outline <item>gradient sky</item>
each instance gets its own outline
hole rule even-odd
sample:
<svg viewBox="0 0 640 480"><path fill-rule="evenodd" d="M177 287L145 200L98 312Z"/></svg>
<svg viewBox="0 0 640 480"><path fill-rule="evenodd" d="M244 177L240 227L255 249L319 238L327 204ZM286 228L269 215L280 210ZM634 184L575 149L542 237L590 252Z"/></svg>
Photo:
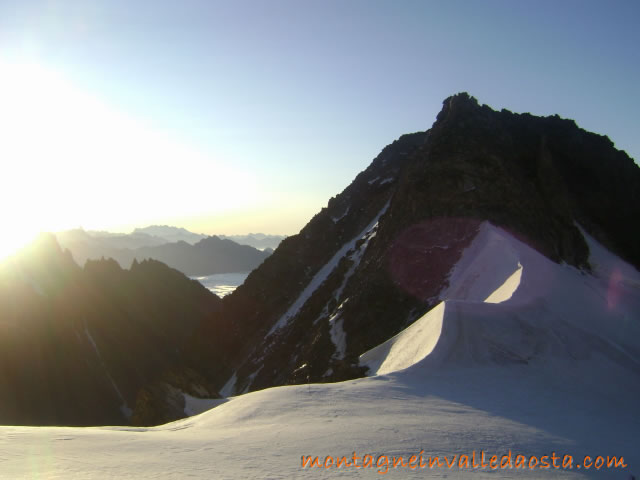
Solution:
<svg viewBox="0 0 640 480"><path fill-rule="evenodd" d="M78 227L126 231L152 223L172 224L205 233L295 233L334 195L340 192L384 147L403 133L429 129L446 96L465 90L493 108L572 118L583 128L607 135L633 158L639 159L638 113L640 109L640 1L378 1L372 0L274 1L52 0L0 0L0 109L3 227L20 240L36 231Z"/></svg>

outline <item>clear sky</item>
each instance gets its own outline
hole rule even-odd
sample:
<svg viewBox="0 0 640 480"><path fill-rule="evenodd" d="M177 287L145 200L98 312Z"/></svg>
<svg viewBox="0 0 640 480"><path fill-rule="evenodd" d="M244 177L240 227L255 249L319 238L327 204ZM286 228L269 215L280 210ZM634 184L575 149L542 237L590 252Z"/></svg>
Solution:
<svg viewBox="0 0 640 480"><path fill-rule="evenodd" d="M295 233L334 195L340 192L383 148L401 134L430 128L445 97L465 90L493 108L574 118L581 127L606 135L637 160L640 153L637 116L640 111L640 1L563 1L259 0L252 1L180 0L0 0L0 145L2 225L5 248L38 231L78 227L124 231L154 223L171 224L204 233Z"/></svg>

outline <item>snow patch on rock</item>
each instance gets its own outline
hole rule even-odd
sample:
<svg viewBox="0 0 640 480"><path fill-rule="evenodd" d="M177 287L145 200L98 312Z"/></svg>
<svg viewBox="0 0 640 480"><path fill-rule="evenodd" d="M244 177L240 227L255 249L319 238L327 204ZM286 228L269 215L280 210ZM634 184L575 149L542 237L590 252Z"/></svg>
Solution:
<svg viewBox="0 0 640 480"><path fill-rule="evenodd" d="M291 305L287 311L271 328L267 336L271 335L284 326L297 314L306 302L320 285L324 282L346 254L355 247L356 242L372 230L389 206L389 202L387 202L370 223L362 232L350 241L344 244L334 255L315 275L303 291Z"/></svg>

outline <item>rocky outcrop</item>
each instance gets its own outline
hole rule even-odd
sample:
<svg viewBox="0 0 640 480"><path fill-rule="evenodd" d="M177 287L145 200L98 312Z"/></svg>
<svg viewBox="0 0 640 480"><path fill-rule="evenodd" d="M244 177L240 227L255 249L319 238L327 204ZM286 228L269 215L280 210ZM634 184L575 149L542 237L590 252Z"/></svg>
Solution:
<svg viewBox="0 0 640 480"><path fill-rule="evenodd" d="M138 391L134 410L130 420L132 425L141 426L149 426L163 424L187 416L185 394L198 398L214 399L221 398L210 382L191 368L174 368L167 370L155 380L146 385Z"/></svg>

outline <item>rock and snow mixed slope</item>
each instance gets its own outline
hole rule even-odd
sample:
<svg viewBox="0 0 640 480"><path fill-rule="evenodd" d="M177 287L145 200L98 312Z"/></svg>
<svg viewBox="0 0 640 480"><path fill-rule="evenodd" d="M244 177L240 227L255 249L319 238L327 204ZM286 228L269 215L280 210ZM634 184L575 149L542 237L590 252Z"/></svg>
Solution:
<svg viewBox="0 0 640 480"><path fill-rule="evenodd" d="M638 368L638 314L640 310L640 273L589 238L591 273L563 264L555 264L503 230L485 222L454 268L440 304L393 338L364 354L360 360L371 367L372 377L338 383L276 387L235 397L200 415L154 428L50 428L0 427L1 473L9 478L303 478L316 477L378 478L388 468L301 469L302 455L324 456L403 456L406 460L424 450L423 456L453 456L485 451L487 455L519 454L528 455L574 455L573 469L465 469L441 467L412 472L420 477L485 479L506 478L626 478L640 471L638 399L640 395L640 372ZM626 469L578 469L585 455L624 455ZM387 475L397 478L410 476L408 468L389 468Z"/></svg>
<svg viewBox="0 0 640 480"><path fill-rule="evenodd" d="M382 150L378 157L296 235L286 238L269 258L249 275L243 286L224 299L220 312L200 337L211 339L201 353L216 370L209 373L216 387L237 394L278 385L352 379L366 374L358 357L397 334L445 299L445 318L466 307L458 302L505 300L517 284L525 292L530 281L544 289L557 288L569 274L546 278L542 265L555 272L554 265L565 264L586 271L590 247L581 229L635 266L640 268L640 169L625 153L615 149L609 138L583 131L572 120L495 111L463 93L447 99L430 130L403 136ZM499 251L504 259L497 265L472 255L465 279L449 273L485 221L505 229L539 253L541 281L530 271L526 280L518 249L495 240L479 247L486 258ZM483 266L493 272L480 283L473 280ZM625 288L617 273L610 280L618 290ZM582 331L595 311L585 308ZM616 332L617 319L604 328ZM572 293L574 299L583 295L587 287ZM559 322L572 322L560 311ZM493 315L487 305L478 310ZM446 320L447 329L457 322Z"/></svg>

